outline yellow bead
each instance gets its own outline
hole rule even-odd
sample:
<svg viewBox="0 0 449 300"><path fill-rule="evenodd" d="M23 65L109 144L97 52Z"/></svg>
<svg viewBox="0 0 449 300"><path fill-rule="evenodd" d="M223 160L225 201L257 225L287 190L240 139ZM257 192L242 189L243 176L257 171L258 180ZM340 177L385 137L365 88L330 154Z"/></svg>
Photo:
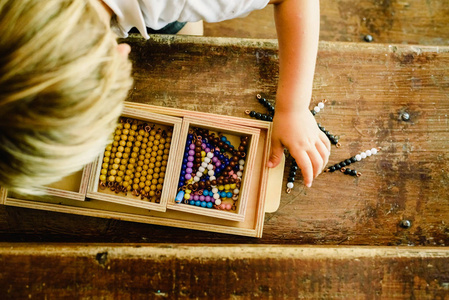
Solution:
<svg viewBox="0 0 449 300"><path fill-rule="evenodd" d="M139 185L140 188L144 188L145 187L145 183L144 182L140 182Z"/></svg>
<svg viewBox="0 0 449 300"><path fill-rule="evenodd" d="M230 188L233 189L237 188L236 187L236 184L234 183L232 184L230 184Z"/></svg>
<svg viewBox="0 0 449 300"><path fill-rule="evenodd" d="M110 143L106 148L105 150L107 151L111 151L112 147L112 146Z"/></svg>
<svg viewBox="0 0 449 300"><path fill-rule="evenodd" d="M157 184L157 188L158 190L162 190L163 186L162 184Z"/></svg>
<svg viewBox="0 0 449 300"><path fill-rule="evenodd" d="M157 179L153 178L152 180L152 184L157 184Z"/></svg>
<svg viewBox="0 0 449 300"><path fill-rule="evenodd" d="M106 175L107 173L107 169L101 169L101 173L102 175Z"/></svg>
<svg viewBox="0 0 449 300"><path fill-rule="evenodd" d="M122 152L117 152L116 155L116 157L121 158L122 156Z"/></svg>
<svg viewBox="0 0 449 300"><path fill-rule="evenodd" d="M206 156L206 152L205 151L201 151L201 156L204 157Z"/></svg>
<svg viewBox="0 0 449 300"><path fill-rule="evenodd" d="M99 179L104 182L105 180L106 182L106 175L102 174L102 176L101 174Z"/></svg>
<svg viewBox="0 0 449 300"><path fill-rule="evenodd" d="M120 183L121 181L122 183L122 177L117 176L116 178L116 182Z"/></svg>
<svg viewBox="0 0 449 300"><path fill-rule="evenodd" d="M132 124L131 127L131 129L135 131L136 129L137 131L137 125L136 124Z"/></svg>
<svg viewBox="0 0 449 300"><path fill-rule="evenodd" d="M104 154L105 157L109 157L111 154L111 152L109 151L105 151Z"/></svg>
<svg viewBox="0 0 449 300"><path fill-rule="evenodd" d="M159 178L158 181L158 183L163 184L164 183L164 179L163 178Z"/></svg>
<svg viewBox="0 0 449 300"><path fill-rule="evenodd" d="M191 192L191 190L190 189L186 189L185 192L186 194L190 194Z"/></svg>
<svg viewBox="0 0 449 300"><path fill-rule="evenodd" d="M157 188L158 187L154 184L150 186L150 189L153 191L155 191Z"/></svg>
<svg viewBox="0 0 449 300"><path fill-rule="evenodd" d="M110 175L108 179L110 182L114 182L115 180L115 176L111 175L111 177Z"/></svg>
<svg viewBox="0 0 449 300"><path fill-rule="evenodd" d="M184 196L184 199L188 200L189 198L190 200L190 194L186 193Z"/></svg>
<svg viewBox="0 0 449 300"><path fill-rule="evenodd" d="M228 184L227 183L224 187L225 190L229 190L230 189L230 185Z"/></svg>
<svg viewBox="0 0 449 300"><path fill-rule="evenodd" d="M139 188L139 185L137 183L133 185L133 189L136 190L140 189Z"/></svg>
<svg viewBox="0 0 449 300"><path fill-rule="evenodd" d="M109 163L110 160L109 157L104 157L103 160L104 163Z"/></svg>
<svg viewBox="0 0 449 300"><path fill-rule="evenodd" d="M128 123L124 123L124 125L123 125L125 129L128 129L132 126Z"/></svg>
<svg viewBox="0 0 449 300"><path fill-rule="evenodd" d="M218 188L218 190L222 191L224 188L224 186L223 185L219 185Z"/></svg>
<svg viewBox="0 0 449 300"><path fill-rule="evenodd" d="M150 198L151 197L155 196L155 193L152 189L149 193Z"/></svg>
<svg viewBox="0 0 449 300"><path fill-rule="evenodd" d="M145 186L144 189L144 191L148 193L149 191L150 193L150 187L149 186Z"/></svg>

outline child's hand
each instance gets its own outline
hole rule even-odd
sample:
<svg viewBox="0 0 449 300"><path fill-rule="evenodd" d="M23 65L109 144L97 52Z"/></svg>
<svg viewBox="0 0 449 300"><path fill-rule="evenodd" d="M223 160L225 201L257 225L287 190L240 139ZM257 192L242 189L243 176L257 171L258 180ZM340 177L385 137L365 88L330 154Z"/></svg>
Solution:
<svg viewBox="0 0 449 300"><path fill-rule="evenodd" d="M331 147L330 142L324 133L318 127L315 119L308 109L299 111L276 111L273 121L272 146L270 158L268 163L268 167L274 167L278 165L283 154L284 146L288 149L290 153L296 161L298 166L301 170L304 180L306 186L310 187L314 178L321 173L328 161Z"/></svg>

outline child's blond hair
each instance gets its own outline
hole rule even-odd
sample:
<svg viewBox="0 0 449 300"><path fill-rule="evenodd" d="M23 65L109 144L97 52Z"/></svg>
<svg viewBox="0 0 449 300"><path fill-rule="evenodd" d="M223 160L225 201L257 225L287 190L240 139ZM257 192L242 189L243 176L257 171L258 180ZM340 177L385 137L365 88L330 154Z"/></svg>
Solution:
<svg viewBox="0 0 449 300"><path fill-rule="evenodd" d="M0 185L21 193L36 193L36 188L56 181L63 177L80 169L95 158L104 148L110 138L122 109L123 102L132 83L130 75L131 65L116 49L115 37L107 23L99 17L97 0L2 0L0 6Z"/></svg>

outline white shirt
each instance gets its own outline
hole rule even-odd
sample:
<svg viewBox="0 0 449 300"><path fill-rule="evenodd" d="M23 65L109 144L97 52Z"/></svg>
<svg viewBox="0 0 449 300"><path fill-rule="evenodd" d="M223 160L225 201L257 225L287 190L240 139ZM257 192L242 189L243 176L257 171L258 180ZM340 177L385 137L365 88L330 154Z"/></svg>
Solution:
<svg viewBox="0 0 449 300"><path fill-rule="evenodd" d="M103 0L117 16L117 24L113 24L113 29L120 37L127 37L129 29L136 27L140 32L144 38L149 39L146 29L148 27L157 30L175 21L184 22L195 22L201 20L211 23L246 16L252 11L264 8L268 3L269 0Z"/></svg>

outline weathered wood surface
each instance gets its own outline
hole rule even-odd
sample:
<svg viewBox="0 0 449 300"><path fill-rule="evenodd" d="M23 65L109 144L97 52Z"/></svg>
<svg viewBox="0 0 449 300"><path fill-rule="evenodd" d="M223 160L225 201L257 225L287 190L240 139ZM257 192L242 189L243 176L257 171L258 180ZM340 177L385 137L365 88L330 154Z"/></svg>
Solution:
<svg viewBox="0 0 449 300"><path fill-rule="evenodd" d="M3 299L146 299L160 298L171 299L185 298L208 299L268 299L447 299L449 295L449 250L430 248L345 248L296 247L276 246L199 246L177 245L95 245L91 246L77 245L40 245L0 244L0 293Z"/></svg>
<svg viewBox="0 0 449 300"><path fill-rule="evenodd" d="M407 1L385 0L363 0L359 1L341 0L320 0L320 7L320 40L328 41L363 42L365 36L369 34L373 37L373 42L380 43L416 44L427 45L449 45L449 0L436 1L420 0ZM276 33L273 12L273 6L269 6L262 10L253 12L248 17L217 23L205 23L204 32L206 36L223 37L262 38L275 39Z"/></svg>
<svg viewBox="0 0 449 300"><path fill-rule="evenodd" d="M449 246L449 177L447 173L449 166L449 95L449 47L392 46L376 44L320 43L312 104L324 98L329 100L323 112L316 116L318 121L331 131L341 136L342 147L331 152L330 163L335 163L375 146L384 147L379 154L354 165L364 176L355 178L336 173L325 173L316 179L311 189L302 188L299 181L291 194L283 194L279 211L266 215L263 239L256 239L109 220L0 206L0 240L5 241L121 242L255 243L274 244L381 245ZM135 62L135 87L130 95L130 101L245 117L244 109L264 110L254 97L257 92L274 100L277 77L277 44L271 40L241 40L154 36L146 45L137 39L128 41L133 48L131 57ZM401 220L409 220L412 226L407 229L399 225ZM405 122L400 117L406 111L411 119Z"/></svg>

